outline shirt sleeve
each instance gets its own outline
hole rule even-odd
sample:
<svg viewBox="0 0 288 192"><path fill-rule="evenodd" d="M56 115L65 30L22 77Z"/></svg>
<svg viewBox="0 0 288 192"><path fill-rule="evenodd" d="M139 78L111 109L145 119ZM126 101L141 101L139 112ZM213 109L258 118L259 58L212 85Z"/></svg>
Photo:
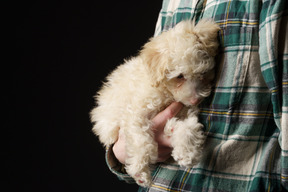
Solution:
<svg viewBox="0 0 288 192"><path fill-rule="evenodd" d="M111 172L115 174L119 179L131 184L134 183L136 183L134 179L129 175L126 172L123 164L120 163L116 158L112 150L113 145L110 145L112 146L106 148L106 155L105 153L106 162Z"/></svg>

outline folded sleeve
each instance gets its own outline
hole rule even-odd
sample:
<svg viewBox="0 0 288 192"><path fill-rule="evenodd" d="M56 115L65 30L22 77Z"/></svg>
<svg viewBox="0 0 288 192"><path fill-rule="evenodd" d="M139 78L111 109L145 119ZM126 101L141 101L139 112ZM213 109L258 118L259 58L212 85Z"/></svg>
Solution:
<svg viewBox="0 0 288 192"><path fill-rule="evenodd" d="M112 146L106 148L106 162L111 172L115 174L119 179L131 184L134 183L136 183L134 179L129 175L126 172L123 164L120 163L116 158L112 150Z"/></svg>

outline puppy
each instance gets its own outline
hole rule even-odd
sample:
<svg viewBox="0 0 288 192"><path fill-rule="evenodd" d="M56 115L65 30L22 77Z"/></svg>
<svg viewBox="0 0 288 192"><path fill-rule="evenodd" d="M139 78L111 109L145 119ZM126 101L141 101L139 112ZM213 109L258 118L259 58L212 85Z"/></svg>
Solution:
<svg viewBox="0 0 288 192"><path fill-rule="evenodd" d="M178 24L172 29L156 37L152 38L146 43L138 56L126 61L110 74L100 90L95 97L97 106L91 112L91 120L94 124L93 131L99 138L102 143L107 147L113 144L117 141L119 133L125 135L127 157L125 167L128 174L132 176L139 185L146 187L151 186L151 173L148 165L156 163L157 157L157 144L153 137L152 124L151 119L172 102L175 101L183 103L185 106L177 116L169 120L165 127L165 134L170 137L173 148L172 156L176 162L181 166L192 167L200 161L202 148L205 138L203 130L203 125L198 122L198 110L197 105L206 97L210 94L211 88L210 84L214 77L214 56L216 55L218 46L217 35L219 26L210 19L200 20L196 26L194 21L183 21Z"/></svg>

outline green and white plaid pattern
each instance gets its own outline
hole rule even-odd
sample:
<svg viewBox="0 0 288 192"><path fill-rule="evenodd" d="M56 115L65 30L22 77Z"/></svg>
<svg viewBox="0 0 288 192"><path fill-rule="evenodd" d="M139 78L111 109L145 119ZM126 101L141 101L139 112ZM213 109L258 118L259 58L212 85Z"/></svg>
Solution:
<svg viewBox="0 0 288 192"><path fill-rule="evenodd" d="M204 157L200 164L190 169L183 168L175 164L164 163L156 166L153 175L153 184L150 189L140 188L139 191L239 191L283 191L288 190L288 45L287 12L288 0L168 0L164 0L155 31L155 35L159 35L163 31L168 30L182 20L189 19L198 21L203 18L213 18L221 28L219 34L220 50L217 59L217 73L215 89L211 95L201 106L200 121L204 124L208 136L204 150ZM127 176L117 174L122 179L129 180Z"/></svg>

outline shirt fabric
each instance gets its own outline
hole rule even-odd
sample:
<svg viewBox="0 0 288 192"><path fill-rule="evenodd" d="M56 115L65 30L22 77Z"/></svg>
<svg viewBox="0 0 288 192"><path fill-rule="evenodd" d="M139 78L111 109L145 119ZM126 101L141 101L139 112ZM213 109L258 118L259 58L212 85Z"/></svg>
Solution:
<svg viewBox="0 0 288 192"><path fill-rule="evenodd" d="M210 96L199 106L200 110L199 119L204 126L208 136L203 151L203 158L199 164L189 169L170 162L155 164L153 170L153 185L149 188L139 188L139 191L151 192L162 191L237 191L241 192L250 191L283 191L288 190L288 35L287 12L288 4L287 0L181 0L164 0L159 16L155 32L155 36L170 29L183 20L192 20L196 18L196 22L203 18L212 18L221 28L218 36L220 45L218 54L216 58L216 71L215 86ZM134 182L130 176L120 172L120 165L113 156L111 149L107 149L106 156L108 166L119 178L128 182Z"/></svg>

